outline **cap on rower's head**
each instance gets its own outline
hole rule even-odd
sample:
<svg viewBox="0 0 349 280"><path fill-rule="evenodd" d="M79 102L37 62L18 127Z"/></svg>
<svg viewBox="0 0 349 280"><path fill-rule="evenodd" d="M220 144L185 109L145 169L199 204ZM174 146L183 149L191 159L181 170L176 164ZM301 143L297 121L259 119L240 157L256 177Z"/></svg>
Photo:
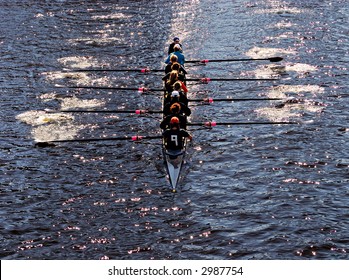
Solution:
<svg viewBox="0 0 349 280"><path fill-rule="evenodd" d="M179 124L179 119L176 117L172 117L170 121L170 124Z"/></svg>
<svg viewBox="0 0 349 280"><path fill-rule="evenodd" d="M177 40L179 42L180 41L179 37L174 37L173 40L174 41L176 42Z"/></svg>
<svg viewBox="0 0 349 280"><path fill-rule="evenodd" d="M175 44L174 46L174 50L177 50L175 49L180 50L181 48L181 46L179 44Z"/></svg>
<svg viewBox="0 0 349 280"><path fill-rule="evenodd" d="M171 96L172 97L179 97L179 92L177 91L172 91Z"/></svg>

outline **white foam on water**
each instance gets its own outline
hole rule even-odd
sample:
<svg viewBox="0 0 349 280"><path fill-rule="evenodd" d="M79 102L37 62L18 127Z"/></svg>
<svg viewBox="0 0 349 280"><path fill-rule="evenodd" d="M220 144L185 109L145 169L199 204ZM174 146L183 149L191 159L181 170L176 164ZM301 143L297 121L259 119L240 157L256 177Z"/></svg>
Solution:
<svg viewBox="0 0 349 280"><path fill-rule="evenodd" d="M49 114L44 111L38 111L32 110L34 111L28 111L17 115L16 119L27 124L32 126L36 126L45 125L49 123L57 123L61 124L66 122L70 122L74 120L74 118L71 114L63 113L51 113Z"/></svg>
<svg viewBox="0 0 349 280"><path fill-rule="evenodd" d="M77 126L74 122L74 118L72 114L64 113L51 113L49 114L44 111L28 111L18 115L16 118L21 121L29 125L33 126L31 133L35 141L48 141L62 139L73 139L78 133L81 130L87 126L81 125Z"/></svg>
<svg viewBox="0 0 349 280"><path fill-rule="evenodd" d="M290 107L283 107L282 109L278 109L273 107L266 107L262 108L259 108L255 110L256 113L263 118L265 118L271 121L280 122L284 121L288 121L292 118L298 118L302 116L302 114L298 111L297 113L297 111Z"/></svg>
<svg viewBox="0 0 349 280"><path fill-rule="evenodd" d="M58 98L61 100L61 104L62 110L65 110L73 108L93 108L100 107L106 104L104 101L97 99L89 99L89 100L77 98L76 96L72 96L74 97L64 98Z"/></svg>
<svg viewBox="0 0 349 280"><path fill-rule="evenodd" d="M49 82L57 82L57 80L67 79L72 80L77 80L81 83L82 83L86 84L91 82L91 78L89 77L87 73L79 72L68 72L56 71L52 72L44 72L43 74Z"/></svg>
<svg viewBox="0 0 349 280"><path fill-rule="evenodd" d="M280 98L287 97L285 93L292 94L297 94L310 92L313 95L318 95L324 93L324 88L321 87L316 85L280 85L274 87L268 91L268 97L271 98Z"/></svg>
<svg viewBox="0 0 349 280"><path fill-rule="evenodd" d="M254 12L257 14L299 14L304 13L304 10L292 7L273 7L275 8L259 9Z"/></svg>
<svg viewBox="0 0 349 280"><path fill-rule="evenodd" d="M267 48L257 47L253 47L253 48L246 52L245 54L250 57L253 58L257 59L258 58L265 58L277 56L290 55L296 55L297 53L296 51L290 48L289 49L277 48Z"/></svg>
<svg viewBox="0 0 349 280"><path fill-rule="evenodd" d="M75 139L78 134L85 126L81 125L78 126L74 124L71 124L67 123L63 125L60 123L52 123L54 124L50 124L43 126L38 126L33 129L32 132L33 137L36 142L42 142L49 141L58 140Z"/></svg>
<svg viewBox="0 0 349 280"><path fill-rule="evenodd" d="M65 57L58 59L58 61L66 67L82 69L87 68L91 68L97 66L99 66L99 63L97 59L92 56L71 56L69 57ZM105 66L109 66L111 65L107 65Z"/></svg>
<svg viewBox="0 0 349 280"><path fill-rule="evenodd" d="M128 15L121 13L109 13L111 14L103 15L95 15L91 17L91 18L95 20L106 19L127 19L132 17L132 15Z"/></svg>

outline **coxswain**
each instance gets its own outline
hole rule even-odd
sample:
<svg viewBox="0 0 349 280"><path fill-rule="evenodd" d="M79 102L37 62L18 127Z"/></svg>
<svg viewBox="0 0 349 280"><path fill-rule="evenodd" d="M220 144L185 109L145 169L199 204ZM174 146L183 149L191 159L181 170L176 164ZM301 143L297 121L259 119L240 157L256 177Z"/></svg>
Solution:
<svg viewBox="0 0 349 280"><path fill-rule="evenodd" d="M166 129L169 127L172 117L176 117L179 119L180 123L180 128L186 129L186 126L187 120L186 116L181 113L181 106L179 103L175 103L171 105L170 110L170 114L166 116L165 117L160 124L160 128L162 129Z"/></svg>
<svg viewBox="0 0 349 280"><path fill-rule="evenodd" d="M181 45L179 37L175 37L174 36L173 41L169 46L168 51L168 55L174 52L174 46L177 44L179 44L182 50L182 43Z"/></svg>
<svg viewBox="0 0 349 280"><path fill-rule="evenodd" d="M172 117L170 121L170 128L165 130L163 133L163 137L166 149L169 150L179 150L183 149L184 145L184 138L188 138L191 142L192 140L192 136L185 130L180 128L180 123L178 118L176 117Z"/></svg>
<svg viewBox="0 0 349 280"><path fill-rule="evenodd" d="M179 44L175 44L177 45L174 45L174 52L172 52L172 53L168 55L167 59L165 60L165 64L169 64L170 62L170 58L172 55L176 55L178 59L178 63L179 63L183 66L185 62L185 57L183 53L180 51L182 50Z"/></svg>

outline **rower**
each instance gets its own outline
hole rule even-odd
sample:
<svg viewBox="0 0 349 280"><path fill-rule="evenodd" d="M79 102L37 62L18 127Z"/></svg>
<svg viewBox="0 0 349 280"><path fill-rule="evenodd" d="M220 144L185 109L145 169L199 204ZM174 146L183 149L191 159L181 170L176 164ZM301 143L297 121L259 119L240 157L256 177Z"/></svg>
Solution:
<svg viewBox="0 0 349 280"><path fill-rule="evenodd" d="M179 63L183 66L185 62L185 57L183 53L180 51L182 50L180 45L179 44L175 44L177 45L174 45L174 52L172 52L172 53L168 55L167 59L165 61L166 64L169 64L170 62L170 58L172 55L176 55L178 59L178 63Z"/></svg>
<svg viewBox="0 0 349 280"><path fill-rule="evenodd" d="M168 55L169 55L174 52L174 46L177 44L179 44L182 49L182 43L181 45L179 37L175 37L174 36L173 41L169 46L168 51Z"/></svg>
<svg viewBox="0 0 349 280"><path fill-rule="evenodd" d="M166 149L169 150L179 150L183 149L184 145L184 138L188 138L191 142L192 136L185 130L180 128L180 123L178 118L176 117L172 117L170 123L170 128L164 131L163 136L164 141Z"/></svg>
<svg viewBox="0 0 349 280"><path fill-rule="evenodd" d="M169 65L170 67L170 71L167 71L165 68L165 74L162 80L166 81L169 77L171 72L173 71L177 71L178 73L178 78L179 80L184 82L185 80L185 76L187 73L183 67L177 62L172 62L166 66L167 69ZM171 57L175 57L177 56L173 56Z"/></svg>
<svg viewBox="0 0 349 280"><path fill-rule="evenodd" d="M166 105L167 103L171 102L172 98L178 96L178 102L182 103L188 107L188 103L189 103L188 99L183 91L181 91L181 84L178 82L177 81L174 85L174 90L166 95L165 96L164 104ZM173 105L173 102L172 103Z"/></svg>
<svg viewBox="0 0 349 280"><path fill-rule="evenodd" d="M178 57L175 55L171 55L170 58L170 62L166 65L165 70L165 74L169 73L173 70L177 70L172 68L174 64L178 63ZM185 76L187 73L187 72L182 65L179 64L180 68L179 69L179 73L183 73Z"/></svg>
<svg viewBox="0 0 349 280"><path fill-rule="evenodd" d="M181 108L181 113L187 116L190 116L191 112L190 108L185 104L179 101L179 92L177 91L173 91L171 94L170 100L165 103L163 110L164 117L172 113L171 112L170 109L173 104L176 103L180 104Z"/></svg>
<svg viewBox="0 0 349 280"><path fill-rule="evenodd" d="M173 87L174 83L178 81L178 71L171 71L171 72L166 82L165 83L165 88L168 93L171 93L173 91Z"/></svg>
<svg viewBox="0 0 349 280"><path fill-rule="evenodd" d="M175 84L177 83L177 90L183 91L186 95L188 91L184 81L179 80L179 75L178 71L174 70L169 73L168 79L165 82L165 88L168 93L171 93L174 89ZM178 87L179 84L179 89Z"/></svg>
<svg viewBox="0 0 349 280"><path fill-rule="evenodd" d="M179 93L180 98L180 102L182 102L188 105L188 101L187 96L188 90L185 84L181 81L178 81L174 83L173 87L174 91L178 91Z"/></svg>
<svg viewBox="0 0 349 280"><path fill-rule="evenodd" d="M167 74L171 72L172 70L172 66L174 63L178 63L178 57L175 55L173 53L170 57L170 59L169 64L168 62L165 68L165 74Z"/></svg>
<svg viewBox="0 0 349 280"><path fill-rule="evenodd" d="M170 110L170 114L166 116L165 117L160 124L160 128L162 129L166 129L169 128L170 122L173 117L177 117L179 119L180 123L180 128L185 129L186 129L187 118L186 117L181 111L181 106L179 103L175 103L171 105Z"/></svg>

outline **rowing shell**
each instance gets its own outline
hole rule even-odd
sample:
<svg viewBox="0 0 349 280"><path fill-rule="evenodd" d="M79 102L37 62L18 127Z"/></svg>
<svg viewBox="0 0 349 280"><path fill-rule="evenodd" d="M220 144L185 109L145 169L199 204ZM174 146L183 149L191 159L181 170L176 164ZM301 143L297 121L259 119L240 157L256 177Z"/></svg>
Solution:
<svg viewBox="0 0 349 280"><path fill-rule="evenodd" d="M180 175L184 161L186 153L186 140L184 140L184 145L183 149L179 150L167 150L163 144L163 154L166 168L168 176L171 186L173 192L176 192L177 187L180 177Z"/></svg>

